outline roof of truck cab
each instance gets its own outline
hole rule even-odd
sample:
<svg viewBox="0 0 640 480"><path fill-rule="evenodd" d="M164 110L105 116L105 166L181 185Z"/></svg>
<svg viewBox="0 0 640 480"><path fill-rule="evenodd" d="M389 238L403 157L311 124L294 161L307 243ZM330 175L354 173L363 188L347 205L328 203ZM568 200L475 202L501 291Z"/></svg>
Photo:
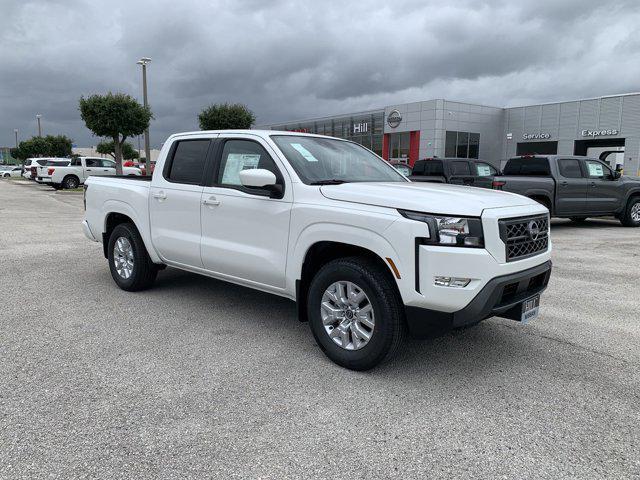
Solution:
<svg viewBox="0 0 640 480"><path fill-rule="evenodd" d="M168 138L170 139L174 137L195 135L212 134L243 134L267 137L274 135L307 136L310 137L315 137L330 138L340 140L345 140L338 138L320 134L316 134L300 132L287 131L271 130L236 129L231 129L229 130L206 130L182 132L173 134Z"/></svg>

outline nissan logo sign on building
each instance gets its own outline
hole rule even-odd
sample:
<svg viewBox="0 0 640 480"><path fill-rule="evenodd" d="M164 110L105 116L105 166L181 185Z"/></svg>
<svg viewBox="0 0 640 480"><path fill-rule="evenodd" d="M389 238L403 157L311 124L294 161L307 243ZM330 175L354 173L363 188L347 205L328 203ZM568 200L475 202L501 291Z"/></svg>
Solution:
<svg viewBox="0 0 640 480"><path fill-rule="evenodd" d="M399 126L402 120L402 117L399 111L400 110L395 109L391 111L387 117L387 123L391 128L395 128Z"/></svg>

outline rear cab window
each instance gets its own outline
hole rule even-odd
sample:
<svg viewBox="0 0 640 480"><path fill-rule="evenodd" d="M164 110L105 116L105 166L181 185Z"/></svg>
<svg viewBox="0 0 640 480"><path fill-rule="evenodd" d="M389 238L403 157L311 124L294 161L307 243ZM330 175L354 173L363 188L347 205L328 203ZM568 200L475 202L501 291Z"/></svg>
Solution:
<svg viewBox="0 0 640 480"><path fill-rule="evenodd" d="M580 165L580 161L576 159L559 159L558 162L558 167L560 175L565 178L583 178L582 170Z"/></svg>
<svg viewBox="0 0 640 480"><path fill-rule="evenodd" d="M451 164L451 175L471 175L471 172L468 161L453 161Z"/></svg>
<svg viewBox="0 0 640 480"><path fill-rule="evenodd" d="M169 182L196 185L203 184L207 154L211 141L210 139L189 139L187 140L178 140L172 148L171 162L168 162L163 173L163 177Z"/></svg>

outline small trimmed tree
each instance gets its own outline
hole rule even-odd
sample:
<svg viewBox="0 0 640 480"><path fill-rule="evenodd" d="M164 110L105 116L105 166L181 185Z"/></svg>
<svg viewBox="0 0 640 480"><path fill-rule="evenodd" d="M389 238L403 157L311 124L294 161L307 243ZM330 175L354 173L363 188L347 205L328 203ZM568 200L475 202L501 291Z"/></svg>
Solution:
<svg viewBox="0 0 640 480"><path fill-rule="evenodd" d="M142 134L148 126L153 116L149 108L145 108L131 96L121 93L109 93L105 95L93 95L87 98L81 97L79 104L81 115L88 129L98 136L112 139L114 150L114 158L116 162L116 171L117 175L122 175L122 150L127 138Z"/></svg>
<svg viewBox="0 0 640 480"><path fill-rule="evenodd" d="M251 128L255 121L255 117L252 111L246 106L242 104L235 104L223 103L221 104L213 104L202 110L198 117L201 130L245 129Z"/></svg>
<svg viewBox="0 0 640 480"><path fill-rule="evenodd" d="M98 143L96 147L97 152L103 154L107 154L111 156L115 159L115 150L113 141L103 141ZM127 142L122 145L122 156L123 160L131 160L135 159L139 157L138 151L134 149L131 143Z"/></svg>

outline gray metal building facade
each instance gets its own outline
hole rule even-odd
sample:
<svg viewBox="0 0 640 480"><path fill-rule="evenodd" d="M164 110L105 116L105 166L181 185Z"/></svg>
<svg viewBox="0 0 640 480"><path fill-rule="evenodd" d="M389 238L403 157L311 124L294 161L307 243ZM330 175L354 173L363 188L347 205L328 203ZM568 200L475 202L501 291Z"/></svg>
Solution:
<svg viewBox="0 0 640 480"><path fill-rule="evenodd" d="M499 166L501 161L514 155L541 153L573 154L597 156L603 152L618 152L607 160L623 165L626 173L637 174L640 167L640 94L635 93L572 101L503 108L440 99L391 105L379 110L293 122L274 124L262 127L277 130L291 130L325 134L353 140L370 148L386 159L412 164L419 158L458 156L483 159Z"/></svg>

